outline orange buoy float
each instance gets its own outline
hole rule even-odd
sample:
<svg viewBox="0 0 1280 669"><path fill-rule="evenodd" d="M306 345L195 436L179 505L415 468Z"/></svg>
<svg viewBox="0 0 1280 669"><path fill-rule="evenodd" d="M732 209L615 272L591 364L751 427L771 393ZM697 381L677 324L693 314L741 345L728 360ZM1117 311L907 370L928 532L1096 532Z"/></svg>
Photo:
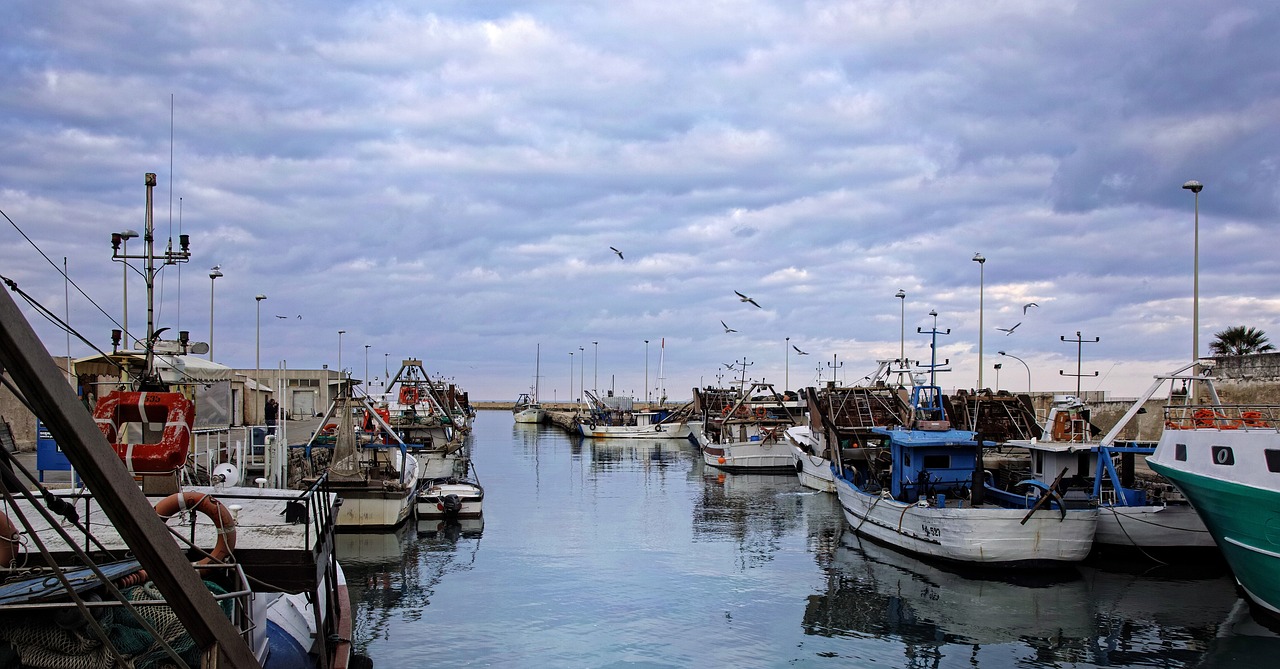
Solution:
<svg viewBox="0 0 1280 669"><path fill-rule="evenodd" d="M195 414L194 404L180 393L158 392L114 391L99 399L93 414L95 423L132 472L165 473L179 469L186 461ZM159 442L134 444L118 443L120 428L127 423L163 423L164 427Z"/></svg>
<svg viewBox="0 0 1280 669"><path fill-rule="evenodd" d="M417 386L407 385L402 385L399 392L399 402L402 404L416 404L419 399L419 394Z"/></svg>
<svg viewBox="0 0 1280 669"><path fill-rule="evenodd" d="M203 514L213 522L217 532L217 542L207 557L197 563L203 565L228 562L236 545L236 525L234 517L229 508L211 495L192 491L171 494L155 505L156 513L166 520L181 512L197 511Z"/></svg>

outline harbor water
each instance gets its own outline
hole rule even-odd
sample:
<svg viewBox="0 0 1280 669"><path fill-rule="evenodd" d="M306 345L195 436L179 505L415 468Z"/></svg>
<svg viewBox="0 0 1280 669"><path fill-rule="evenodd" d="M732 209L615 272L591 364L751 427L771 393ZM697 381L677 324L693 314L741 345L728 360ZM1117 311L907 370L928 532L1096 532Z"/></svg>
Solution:
<svg viewBox="0 0 1280 669"><path fill-rule="evenodd" d="M582 440L550 425L516 425L509 411L480 411L471 440L473 460L485 493L483 521L411 523L396 533L339 535L339 556L348 576L355 613L355 646L379 667L870 667L1275 667L1280 657L1280 637L1251 615L1229 575L1217 564L1167 570L1149 562L1081 566L1070 571L1034 577L960 574L860 539L848 531L835 496L803 489L794 476L728 475L703 465L694 445L684 441Z"/></svg>

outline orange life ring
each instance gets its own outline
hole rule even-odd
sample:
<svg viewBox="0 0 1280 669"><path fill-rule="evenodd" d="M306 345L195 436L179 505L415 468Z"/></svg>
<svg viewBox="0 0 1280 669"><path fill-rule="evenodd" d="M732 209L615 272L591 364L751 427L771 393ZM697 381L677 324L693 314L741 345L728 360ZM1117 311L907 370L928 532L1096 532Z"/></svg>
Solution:
<svg viewBox="0 0 1280 669"><path fill-rule="evenodd" d="M765 407L757 407L755 410L755 415L756 419L761 419L761 420L765 418L767 413Z"/></svg>
<svg viewBox="0 0 1280 669"><path fill-rule="evenodd" d="M1263 418L1263 413L1259 411L1244 411L1241 415L1245 426L1250 427L1262 427L1267 428L1271 427L1270 423Z"/></svg>
<svg viewBox="0 0 1280 669"><path fill-rule="evenodd" d="M399 402L402 404L412 405L418 403L419 397L418 387L410 385L402 385L399 392Z"/></svg>
<svg viewBox="0 0 1280 669"><path fill-rule="evenodd" d="M181 512L188 511L199 511L212 520L217 532L217 542L207 557L197 563L202 565L228 562L236 545L236 523L233 515L227 507L211 495L192 491L171 494L155 505L156 513L166 520Z"/></svg>
<svg viewBox="0 0 1280 669"><path fill-rule="evenodd" d="M195 414L194 404L180 393L161 392L114 391L98 400L93 416L96 424L117 453L133 472L156 473L172 472L180 468L186 461ZM127 444L117 443L121 425L132 422L143 423L164 423L164 428L158 443Z"/></svg>
<svg viewBox="0 0 1280 669"><path fill-rule="evenodd" d="M18 529L4 513L0 511L0 567L6 568L11 567L18 553L17 548L19 537Z"/></svg>

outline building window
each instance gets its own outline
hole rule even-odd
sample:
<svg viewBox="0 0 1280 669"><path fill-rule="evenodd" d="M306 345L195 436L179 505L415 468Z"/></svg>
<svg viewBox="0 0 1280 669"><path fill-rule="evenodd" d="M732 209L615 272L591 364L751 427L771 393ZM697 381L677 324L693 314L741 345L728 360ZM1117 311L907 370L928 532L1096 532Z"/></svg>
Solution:
<svg viewBox="0 0 1280 669"><path fill-rule="evenodd" d="M1214 464L1229 466L1234 465L1234 455L1231 447L1221 446L1212 446L1212 456Z"/></svg>
<svg viewBox="0 0 1280 669"><path fill-rule="evenodd" d="M1265 449L1264 452L1268 470L1273 473L1280 473L1280 450L1272 449Z"/></svg>

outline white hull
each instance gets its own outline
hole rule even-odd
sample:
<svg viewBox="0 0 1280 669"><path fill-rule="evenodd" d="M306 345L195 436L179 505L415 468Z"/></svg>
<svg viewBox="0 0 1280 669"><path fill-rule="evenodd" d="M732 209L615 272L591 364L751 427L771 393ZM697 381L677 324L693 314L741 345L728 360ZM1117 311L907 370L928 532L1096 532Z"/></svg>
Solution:
<svg viewBox="0 0 1280 669"><path fill-rule="evenodd" d="M344 530L361 529L381 529L397 527L408 518L414 496L410 490L398 491L393 494L382 494L378 491L366 492L341 490L342 504L336 519L336 526Z"/></svg>
<svg viewBox="0 0 1280 669"><path fill-rule="evenodd" d="M655 424L639 426L606 426L602 425L593 427L587 424L579 424L579 432L583 437L617 439L687 439L694 433L690 423L672 423L670 424Z"/></svg>
<svg viewBox="0 0 1280 669"><path fill-rule="evenodd" d="M1101 506L1095 542L1099 545L1150 548L1211 548L1217 545L1197 513L1189 504L1162 506Z"/></svg>
<svg viewBox="0 0 1280 669"><path fill-rule="evenodd" d="M835 483L830 460L820 455L816 455L817 448L810 428L806 424L787 429L786 433L799 482L806 487L823 492L835 493Z"/></svg>
<svg viewBox="0 0 1280 669"><path fill-rule="evenodd" d="M702 450L704 463L712 467L726 471L738 473L761 473L784 474L794 473L795 469L794 458L787 444L776 441L748 441L723 444L707 444Z"/></svg>
<svg viewBox="0 0 1280 669"><path fill-rule="evenodd" d="M546 416L544 408L526 408L514 413L514 422L526 424L536 424L544 422Z"/></svg>
<svg viewBox="0 0 1280 669"><path fill-rule="evenodd" d="M814 455L792 443L791 450L799 482L806 487L823 492L832 493L836 492L835 483L830 461L822 457Z"/></svg>
<svg viewBox="0 0 1280 669"><path fill-rule="evenodd" d="M906 551L933 558L979 566L1013 565L1032 566L1064 565L1082 561L1092 548L1099 512L1095 509L1068 512L1064 520L1057 510L1039 510L1023 524L1019 523L1028 511L993 507L938 508L905 503L889 498L862 492L843 479L836 479L836 488L846 519L855 531Z"/></svg>
<svg viewBox="0 0 1280 669"><path fill-rule="evenodd" d="M422 489L417 495L416 508L419 519L431 519L449 516L459 518L474 518L482 515L483 489L472 483L464 482L436 482ZM457 496L461 506L456 514L448 514L441 499L451 494Z"/></svg>

